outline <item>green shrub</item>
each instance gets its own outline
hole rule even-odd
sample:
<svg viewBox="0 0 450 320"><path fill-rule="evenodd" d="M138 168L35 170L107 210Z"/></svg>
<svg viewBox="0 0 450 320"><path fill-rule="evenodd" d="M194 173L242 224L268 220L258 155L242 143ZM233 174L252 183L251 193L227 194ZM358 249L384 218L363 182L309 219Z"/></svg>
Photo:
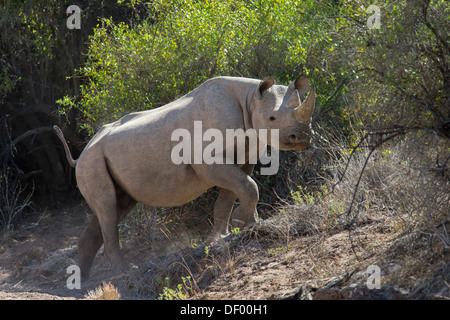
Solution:
<svg viewBox="0 0 450 320"><path fill-rule="evenodd" d="M187 93L209 78L220 75L229 75L262 78L273 75L281 82L289 82L303 72L314 74L320 72L315 60L311 59L313 66L307 63L309 55L324 51L334 45L329 41L330 24L324 22L314 8L315 1L306 1L299 5L294 1L190 1L157 1L151 4L153 14L133 28L123 23L116 24L109 19L104 19L97 25L91 38L86 64L75 73L85 79L78 97L65 97L57 102L68 108L76 106L84 113L84 125L91 133L100 126L130 112L159 107ZM336 79L317 76L324 87L333 90ZM325 95L328 91L321 88L320 92Z"/></svg>

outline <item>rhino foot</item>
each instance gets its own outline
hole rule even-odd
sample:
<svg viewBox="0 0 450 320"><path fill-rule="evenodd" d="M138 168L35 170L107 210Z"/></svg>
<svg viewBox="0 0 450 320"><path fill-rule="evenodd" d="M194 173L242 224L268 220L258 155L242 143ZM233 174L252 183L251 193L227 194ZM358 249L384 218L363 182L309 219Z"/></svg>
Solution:
<svg viewBox="0 0 450 320"><path fill-rule="evenodd" d="M256 210L253 211L253 213L247 213L240 207L238 207L233 213L231 221L231 224L232 228L239 228L241 229L249 226L252 225L258 221L257 219L258 215Z"/></svg>
<svg viewBox="0 0 450 320"><path fill-rule="evenodd" d="M117 273L121 273L127 270L130 266L130 264L124 256L120 256L119 260L113 261L114 267L114 271Z"/></svg>
<svg viewBox="0 0 450 320"><path fill-rule="evenodd" d="M239 219L232 219L231 224L232 228L235 229L233 228L238 228L242 229L248 225L249 224L244 221Z"/></svg>

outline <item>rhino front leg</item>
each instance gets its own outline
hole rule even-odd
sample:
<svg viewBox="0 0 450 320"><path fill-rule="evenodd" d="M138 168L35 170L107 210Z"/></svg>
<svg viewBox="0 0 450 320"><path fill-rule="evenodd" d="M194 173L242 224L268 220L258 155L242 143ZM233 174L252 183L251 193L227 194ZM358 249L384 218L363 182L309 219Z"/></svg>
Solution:
<svg viewBox="0 0 450 320"><path fill-rule="evenodd" d="M259 198L258 188L255 182L249 175L253 169L253 165L246 166L242 169L235 165L215 164L217 165L207 165L195 166L194 169L197 174L202 180L211 185L217 186L222 189L217 200L214 213L215 231L217 235L223 234L227 232L228 223L232 207L236 197L240 199L240 205L235 211L232 216L232 226L241 228L256 222L257 218L256 205Z"/></svg>
<svg viewBox="0 0 450 320"><path fill-rule="evenodd" d="M259 199L259 194L257 186L253 179L250 177L252 173L254 168L254 164L248 164L240 169L247 174L249 179L253 182L256 190L256 201L254 205L253 212L244 210L246 208L241 205L233 212L231 222L231 226L234 228L239 227L237 228L242 228L258 221L258 216L256 208L256 205Z"/></svg>

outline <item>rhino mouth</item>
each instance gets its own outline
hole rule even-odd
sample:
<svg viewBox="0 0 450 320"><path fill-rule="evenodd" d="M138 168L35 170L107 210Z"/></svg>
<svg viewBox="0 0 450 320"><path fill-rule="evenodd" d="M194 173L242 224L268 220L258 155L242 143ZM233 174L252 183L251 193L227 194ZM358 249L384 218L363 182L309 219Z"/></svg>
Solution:
<svg viewBox="0 0 450 320"><path fill-rule="evenodd" d="M280 141L279 148L281 150L289 151L290 150L300 150L306 148L311 144L307 142L300 142L296 143L289 141Z"/></svg>

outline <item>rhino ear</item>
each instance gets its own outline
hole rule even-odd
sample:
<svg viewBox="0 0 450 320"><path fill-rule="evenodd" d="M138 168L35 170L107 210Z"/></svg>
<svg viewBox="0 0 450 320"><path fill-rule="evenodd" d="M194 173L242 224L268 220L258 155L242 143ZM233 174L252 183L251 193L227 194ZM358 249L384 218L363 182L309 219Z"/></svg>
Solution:
<svg viewBox="0 0 450 320"><path fill-rule="evenodd" d="M307 76L303 75L302 75L299 77L289 85L289 89L292 90L298 89L299 94L302 101L305 97L306 93L310 91L311 89L311 87L309 83L309 79Z"/></svg>
<svg viewBox="0 0 450 320"><path fill-rule="evenodd" d="M258 89L259 97L261 99L263 95L263 93L267 90L272 86L275 84L275 79L271 77L268 78L260 82Z"/></svg>

